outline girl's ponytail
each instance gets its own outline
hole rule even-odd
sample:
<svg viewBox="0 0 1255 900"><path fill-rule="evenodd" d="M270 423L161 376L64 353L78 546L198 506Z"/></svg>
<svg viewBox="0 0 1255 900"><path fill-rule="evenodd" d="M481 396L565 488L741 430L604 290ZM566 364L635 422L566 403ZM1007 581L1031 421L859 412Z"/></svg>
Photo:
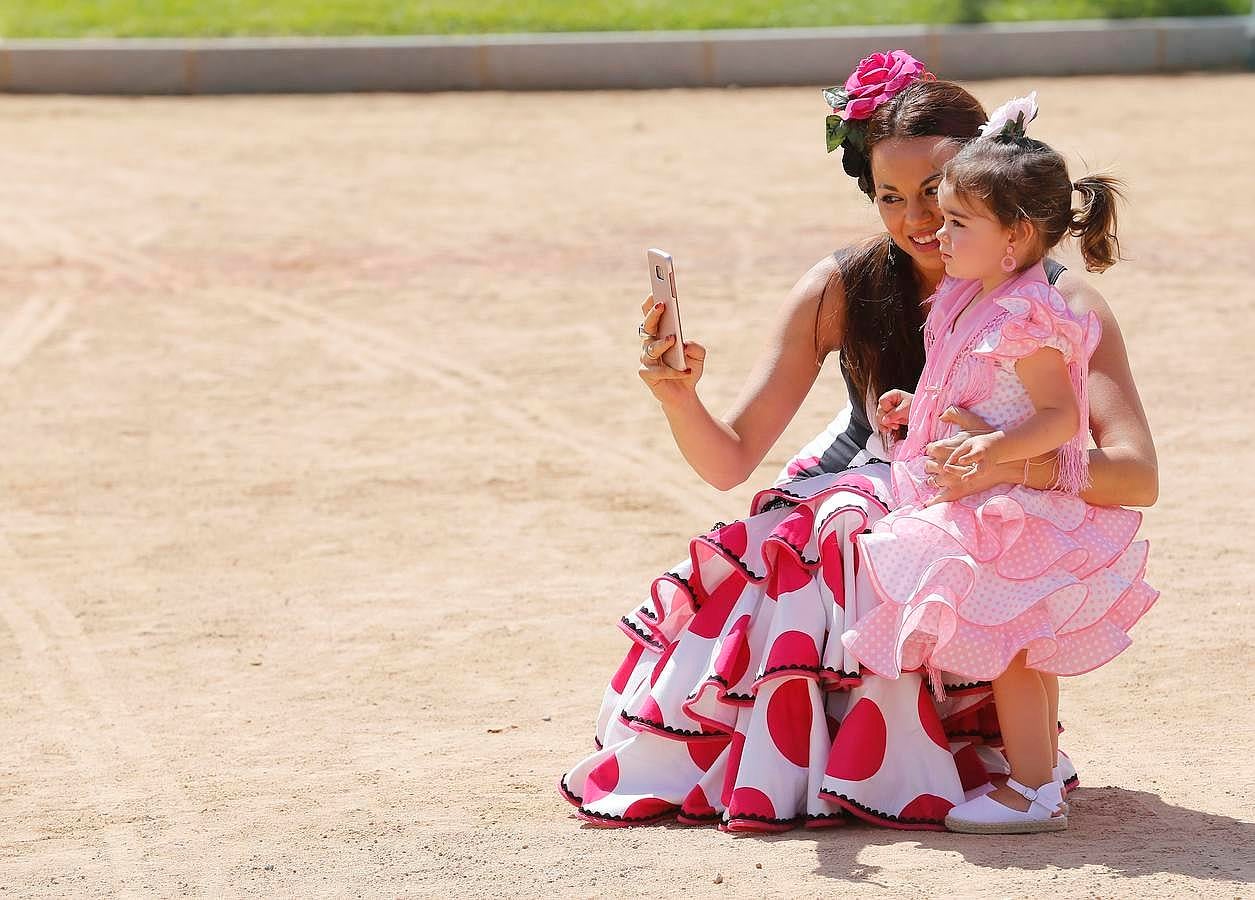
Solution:
<svg viewBox="0 0 1255 900"><path fill-rule="evenodd" d="M1081 252L1089 272L1102 272L1120 260L1120 248L1116 233L1117 218L1116 201L1124 197L1122 191L1123 183L1113 177L1102 175L1089 175L1073 183L1073 189L1082 195L1082 203L1079 209L1073 210L1069 232L1079 239Z"/></svg>

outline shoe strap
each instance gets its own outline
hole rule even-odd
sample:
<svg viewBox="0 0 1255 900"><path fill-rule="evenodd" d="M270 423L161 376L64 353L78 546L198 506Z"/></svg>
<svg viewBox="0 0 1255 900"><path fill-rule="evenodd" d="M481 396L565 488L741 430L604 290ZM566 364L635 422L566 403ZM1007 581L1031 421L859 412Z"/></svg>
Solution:
<svg viewBox="0 0 1255 900"><path fill-rule="evenodd" d="M1029 788L1016 780L1012 778L1008 777L1006 781L1006 785L1031 803L1036 801L1039 789L1035 789Z"/></svg>
<svg viewBox="0 0 1255 900"><path fill-rule="evenodd" d="M1008 777L1005 784L1032 804L1038 804L1047 809L1052 814L1057 812L1062 802L1061 790L1050 790L1059 787L1059 782L1048 782L1037 788L1030 788L1012 778ZM1056 800L1054 807L1049 806L1048 801L1052 799Z"/></svg>

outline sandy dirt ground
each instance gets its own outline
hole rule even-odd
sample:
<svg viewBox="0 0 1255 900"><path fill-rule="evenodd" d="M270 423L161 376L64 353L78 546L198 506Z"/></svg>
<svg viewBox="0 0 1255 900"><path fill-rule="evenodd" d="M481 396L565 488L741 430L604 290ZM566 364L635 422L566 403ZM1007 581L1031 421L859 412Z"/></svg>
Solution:
<svg viewBox="0 0 1255 900"><path fill-rule="evenodd" d="M665 826L608 832L581 826L555 791L558 774L588 751L599 694L627 646L615 623L655 574L684 556L688 536L743 513L753 492L844 404L835 360L754 479L722 495L689 470L635 371L644 247L661 244L675 253L689 336L710 348L702 395L719 411L736 395L786 290L817 258L876 227L873 212L822 149L824 107L816 89L211 99L0 98L0 160L0 479L0 898L55 895L496 896L1251 896L1255 870L1250 514L1255 466L1249 393L1255 358L1255 76L981 82L972 87L990 105L1035 86L1043 105L1039 135L1130 182L1124 262L1099 280L1122 324L1161 452L1162 500L1145 518L1161 600L1117 663L1064 685L1065 741L1084 779L1067 833L1020 839L896 832L861 826L760 838Z"/></svg>

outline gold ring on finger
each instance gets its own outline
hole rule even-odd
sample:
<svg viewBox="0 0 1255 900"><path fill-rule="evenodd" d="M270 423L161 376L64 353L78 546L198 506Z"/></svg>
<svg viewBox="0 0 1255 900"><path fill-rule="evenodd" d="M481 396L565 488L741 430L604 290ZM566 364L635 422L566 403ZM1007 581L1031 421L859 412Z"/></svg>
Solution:
<svg viewBox="0 0 1255 900"><path fill-rule="evenodd" d="M646 331L646 330L643 322L638 325L638 336L642 338L646 338L653 339L657 336Z"/></svg>

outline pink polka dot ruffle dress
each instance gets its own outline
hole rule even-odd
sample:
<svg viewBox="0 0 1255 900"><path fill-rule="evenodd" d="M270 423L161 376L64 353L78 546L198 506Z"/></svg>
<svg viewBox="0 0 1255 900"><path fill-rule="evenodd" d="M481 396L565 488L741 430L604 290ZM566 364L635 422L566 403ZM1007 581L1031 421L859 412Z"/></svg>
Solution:
<svg viewBox="0 0 1255 900"><path fill-rule="evenodd" d="M843 644L865 668L890 679L910 670L944 671L966 679L990 681L1000 675L1016 654L1026 649L1028 666L1057 675L1081 674L1108 662L1131 644L1128 632L1159 596L1144 580L1148 542L1134 540L1142 515L1130 509L1091 506L1069 490L1038 490L1019 485L1000 485L958 501L922 506L936 491L925 481L923 444L954 432L952 427L937 422L936 415L950 404L968 408L999 429L1014 428L1034 414L1033 404L1015 372L1015 362L1045 346L1061 351L1071 371L1085 421L1085 367L1100 335L1095 315L1078 320L1038 267L976 302L967 325L945 336L975 290L970 282L946 281L934 302L924 333L929 360L911 411L910 433L893 464L894 510L856 540L879 604L843 634ZM945 340L953 341L946 361L940 359ZM1074 458L1083 460L1084 444Z"/></svg>

